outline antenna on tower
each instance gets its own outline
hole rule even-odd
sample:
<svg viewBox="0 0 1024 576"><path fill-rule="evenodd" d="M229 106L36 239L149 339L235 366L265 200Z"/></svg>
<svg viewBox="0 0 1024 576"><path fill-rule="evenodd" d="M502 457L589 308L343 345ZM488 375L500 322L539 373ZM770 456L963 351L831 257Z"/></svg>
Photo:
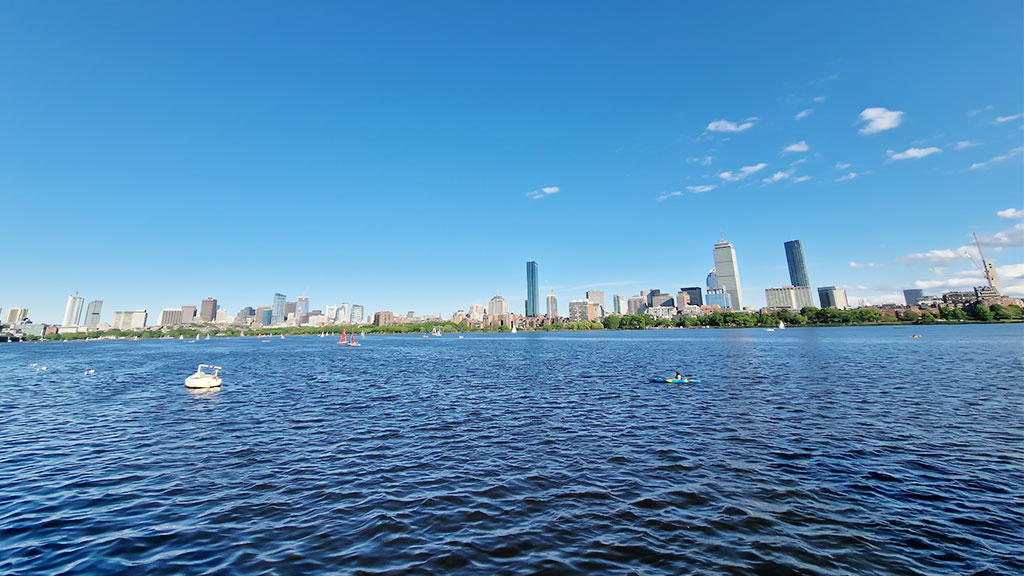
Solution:
<svg viewBox="0 0 1024 576"><path fill-rule="evenodd" d="M724 242L724 232L720 227L720 234L721 242Z"/></svg>

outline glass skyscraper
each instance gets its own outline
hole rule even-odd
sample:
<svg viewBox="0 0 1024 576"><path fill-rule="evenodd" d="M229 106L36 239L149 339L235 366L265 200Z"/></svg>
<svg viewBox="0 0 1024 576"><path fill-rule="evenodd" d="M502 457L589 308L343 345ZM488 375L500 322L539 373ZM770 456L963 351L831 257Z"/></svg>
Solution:
<svg viewBox="0 0 1024 576"><path fill-rule="evenodd" d="M271 310L272 311L271 324L274 325L280 324L284 322L285 316L286 296L279 293L275 293Z"/></svg>
<svg viewBox="0 0 1024 576"><path fill-rule="evenodd" d="M791 284L793 286L810 286L801 240L792 240L784 243Z"/></svg>
<svg viewBox="0 0 1024 576"><path fill-rule="evenodd" d="M529 261L526 263L527 279L527 294L525 315L528 317L534 317L538 316L539 293L538 288L538 277L537 279L538 266L535 261Z"/></svg>

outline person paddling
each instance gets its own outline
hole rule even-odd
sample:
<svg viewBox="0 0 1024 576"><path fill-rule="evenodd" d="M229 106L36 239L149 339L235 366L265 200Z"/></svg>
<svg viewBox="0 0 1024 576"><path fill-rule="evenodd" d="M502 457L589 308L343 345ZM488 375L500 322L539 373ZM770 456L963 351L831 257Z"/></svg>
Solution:
<svg viewBox="0 0 1024 576"><path fill-rule="evenodd" d="M683 376L677 371L675 375L675 380L682 380L683 378Z"/></svg>

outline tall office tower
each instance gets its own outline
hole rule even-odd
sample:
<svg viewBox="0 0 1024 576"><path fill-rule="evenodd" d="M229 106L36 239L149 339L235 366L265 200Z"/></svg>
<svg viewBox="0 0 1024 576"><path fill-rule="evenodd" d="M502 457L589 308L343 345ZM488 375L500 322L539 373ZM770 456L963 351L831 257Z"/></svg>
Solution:
<svg viewBox="0 0 1024 576"><path fill-rule="evenodd" d="M69 327L77 327L80 323L84 299L76 294L74 295L69 295L66 307L66 309L62 326Z"/></svg>
<svg viewBox="0 0 1024 576"><path fill-rule="evenodd" d="M295 314L299 324L308 321L309 309L309 298L304 296L297 298Z"/></svg>
<svg viewBox="0 0 1024 576"><path fill-rule="evenodd" d="M134 311L115 311L113 314L112 328L123 330L132 330L144 328L146 325L148 314L146 310L138 310Z"/></svg>
<svg viewBox="0 0 1024 576"><path fill-rule="evenodd" d="M707 292L705 301L707 306L713 306L718 305L724 310L732 309L733 305L730 294L723 289L709 289Z"/></svg>
<svg viewBox="0 0 1024 576"><path fill-rule="evenodd" d="M101 320L101 314L103 302L98 300L90 302L87 306L85 316L85 326L88 328L93 328L97 327Z"/></svg>
<svg viewBox="0 0 1024 576"><path fill-rule="evenodd" d="M558 312L557 299L554 293L546 295L547 318L554 319L558 318Z"/></svg>
<svg viewBox="0 0 1024 576"><path fill-rule="evenodd" d="M689 297L689 304L692 305L699 306L703 305L702 292L700 286L696 287L686 287L680 288L680 292L686 293Z"/></svg>
<svg viewBox="0 0 1024 576"><path fill-rule="evenodd" d="M271 306L260 306L256 308L255 317L255 323L264 326L269 326L272 322L272 310Z"/></svg>
<svg viewBox="0 0 1024 576"><path fill-rule="evenodd" d="M28 318L27 317L28 309L17 307L9 308L6 314L4 325L16 325L21 323Z"/></svg>
<svg viewBox="0 0 1024 576"><path fill-rule="evenodd" d="M805 286L810 286L801 240L792 240L784 243L785 250L791 284L796 287Z"/></svg>
<svg viewBox="0 0 1024 576"><path fill-rule="evenodd" d="M718 287L725 290L730 296L733 310L743 310L742 292L738 270L738 265L735 251L731 242L723 241L714 244L714 251L715 271L717 278Z"/></svg>
<svg viewBox="0 0 1024 576"><path fill-rule="evenodd" d="M709 271L706 281L706 286L707 290L717 290L719 287L716 271L714 268Z"/></svg>
<svg viewBox="0 0 1024 576"><path fill-rule="evenodd" d="M485 308L483 305L475 304L471 304L469 308L468 314L471 319L477 321L481 321L485 314Z"/></svg>
<svg viewBox="0 0 1024 576"><path fill-rule="evenodd" d="M344 301L339 308L337 312L336 317L338 323L348 323L350 320L350 303Z"/></svg>
<svg viewBox="0 0 1024 576"><path fill-rule="evenodd" d="M181 324L191 324L195 322L197 310L197 307L193 305L184 305L181 307L182 315Z"/></svg>
<svg viewBox="0 0 1024 576"><path fill-rule="evenodd" d="M362 324L364 316L364 308L362 305L354 304L351 306L350 323L355 325Z"/></svg>
<svg viewBox="0 0 1024 576"><path fill-rule="evenodd" d="M635 315L643 313L647 307L646 297L642 296L634 296L627 299L627 310L629 315Z"/></svg>
<svg viewBox="0 0 1024 576"><path fill-rule="evenodd" d="M628 303L626 298L623 295L617 294L613 296L613 310L614 314L619 315L624 315L628 313Z"/></svg>
<svg viewBox="0 0 1024 576"><path fill-rule="evenodd" d="M538 290L538 280L537 276L538 268L536 261L529 261L526 263L527 281L527 294L525 315L528 317L534 317L538 316L539 293Z"/></svg>
<svg viewBox="0 0 1024 576"><path fill-rule="evenodd" d="M238 324L248 324L250 320L255 317L256 313L255 309L251 307L243 307L236 316L235 321Z"/></svg>
<svg viewBox="0 0 1024 576"><path fill-rule="evenodd" d="M594 304L599 305L602 309L606 307L606 299L604 291L594 290L590 290L586 292L586 299Z"/></svg>
<svg viewBox="0 0 1024 576"><path fill-rule="evenodd" d="M917 306L919 301L922 299L924 294L922 289L904 289L903 292L907 306Z"/></svg>
<svg viewBox="0 0 1024 576"><path fill-rule="evenodd" d="M498 294L489 301L487 309L488 315L493 318L502 315L507 315L509 310L507 301Z"/></svg>
<svg viewBox="0 0 1024 576"><path fill-rule="evenodd" d="M271 324L274 325L280 324L284 322L285 318L286 296L276 292L273 298L271 310L272 312Z"/></svg>
<svg viewBox="0 0 1024 576"><path fill-rule="evenodd" d="M335 305L327 305L325 315L329 324L337 323L338 310L339 306Z"/></svg>
<svg viewBox="0 0 1024 576"><path fill-rule="evenodd" d="M294 319L296 310L296 302L285 302L285 319Z"/></svg>
<svg viewBox="0 0 1024 576"><path fill-rule="evenodd" d="M158 325L163 326L167 326L180 325L182 322L182 310L178 307L173 309L163 309L158 320Z"/></svg>
<svg viewBox="0 0 1024 576"><path fill-rule="evenodd" d="M842 310L848 309L849 307L846 291L833 286L828 287L819 287L818 291L821 308L836 308Z"/></svg>
<svg viewBox="0 0 1024 576"><path fill-rule="evenodd" d="M216 318L217 308L217 300L213 298L207 298L201 301L200 315L199 313L201 322L209 323L214 322Z"/></svg>
<svg viewBox="0 0 1024 576"><path fill-rule="evenodd" d="M988 259L983 259L983 263L985 268L985 271L991 281L991 285L1000 295L1002 294L998 278L996 272L994 260Z"/></svg>

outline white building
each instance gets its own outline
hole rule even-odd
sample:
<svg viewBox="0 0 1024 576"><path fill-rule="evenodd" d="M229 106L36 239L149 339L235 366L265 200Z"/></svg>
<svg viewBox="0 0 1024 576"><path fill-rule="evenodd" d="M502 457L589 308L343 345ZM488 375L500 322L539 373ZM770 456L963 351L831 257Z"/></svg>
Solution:
<svg viewBox="0 0 1024 576"><path fill-rule="evenodd" d="M123 330L133 330L145 328L148 315L147 310L137 310L135 311L120 311L114 312L112 324L112 328Z"/></svg>
<svg viewBox="0 0 1024 576"><path fill-rule="evenodd" d="M557 299L555 294L551 293L546 296L546 301L547 317L551 319L558 319L558 310Z"/></svg>
<svg viewBox="0 0 1024 576"><path fill-rule="evenodd" d="M810 288L806 286L787 286L783 287L765 289L766 305L767 308L776 309L788 309L799 310L805 307L814 306Z"/></svg>
<svg viewBox="0 0 1024 576"><path fill-rule="evenodd" d="M85 318L85 326L89 328L96 328L100 324L103 301L95 300L89 303L86 309Z"/></svg>
<svg viewBox="0 0 1024 576"><path fill-rule="evenodd" d="M714 271L717 277L717 287L726 291L730 296L733 310L743 310L742 292L738 270L738 264L735 251L732 244L726 241L714 243L714 255L715 267Z"/></svg>
<svg viewBox="0 0 1024 576"><path fill-rule="evenodd" d="M487 313L490 318L500 317L508 314L509 310L508 303L505 299L501 297L500 293L493 297L490 301L487 308Z"/></svg>
<svg viewBox="0 0 1024 576"><path fill-rule="evenodd" d="M628 311L628 301L623 295L619 294L615 294L613 297L613 313L617 315L626 315Z"/></svg>
<svg viewBox="0 0 1024 576"><path fill-rule="evenodd" d="M6 316L4 322L5 325L15 325L20 323L27 319L28 309L17 307L7 309Z"/></svg>
<svg viewBox="0 0 1024 576"><path fill-rule="evenodd" d="M223 308L221 308L216 311L215 322L218 324L228 324L232 323L233 319L229 314L227 310Z"/></svg>
<svg viewBox="0 0 1024 576"><path fill-rule="evenodd" d="M845 291L834 286L822 287L818 288L819 300L821 304L821 308L836 308L841 310L845 310L849 308L848 298Z"/></svg>
<svg viewBox="0 0 1024 576"><path fill-rule="evenodd" d="M84 299L76 294L74 295L69 295L63 322L61 326L72 327L80 325L82 312L84 304Z"/></svg>
<svg viewBox="0 0 1024 576"><path fill-rule="evenodd" d="M643 313L649 316L660 319L670 319L675 317L677 311L675 306L652 306L647 308Z"/></svg>
<svg viewBox="0 0 1024 576"><path fill-rule="evenodd" d="M483 305L475 304L471 304L469 308L468 314L471 319L475 321L482 321L485 314L485 309Z"/></svg>

